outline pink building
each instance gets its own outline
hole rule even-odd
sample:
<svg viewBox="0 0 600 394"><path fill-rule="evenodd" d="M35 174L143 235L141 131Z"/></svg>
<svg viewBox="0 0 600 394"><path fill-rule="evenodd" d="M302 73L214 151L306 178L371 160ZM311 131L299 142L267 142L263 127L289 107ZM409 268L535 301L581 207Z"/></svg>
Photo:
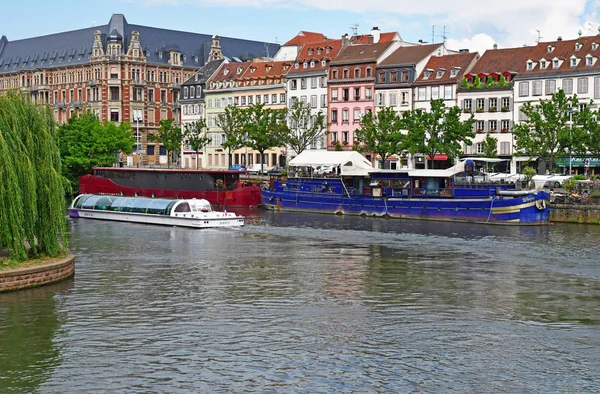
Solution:
<svg viewBox="0 0 600 394"><path fill-rule="evenodd" d="M335 150L338 143L346 150L351 150L354 143L354 131L359 127L363 114L374 110L374 101L375 72L377 63L399 47L402 42L393 39L398 35L392 36L390 41L381 42L376 39L384 36L375 36L374 42L365 44L351 43L343 48L330 64L328 86L328 117L330 125L328 129L327 144L328 150Z"/></svg>

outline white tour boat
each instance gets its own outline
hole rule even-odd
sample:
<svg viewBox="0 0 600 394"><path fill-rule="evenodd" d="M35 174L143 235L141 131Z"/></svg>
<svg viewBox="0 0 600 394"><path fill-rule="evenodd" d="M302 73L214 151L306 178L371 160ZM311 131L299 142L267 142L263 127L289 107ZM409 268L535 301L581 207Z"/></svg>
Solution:
<svg viewBox="0 0 600 394"><path fill-rule="evenodd" d="M244 217L231 212L214 211L210 203L203 199L173 199L138 197L130 197L107 195L81 194L74 199L69 208L69 216L73 218L77 217L117 221L199 228L228 227L238 227L244 225Z"/></svg>

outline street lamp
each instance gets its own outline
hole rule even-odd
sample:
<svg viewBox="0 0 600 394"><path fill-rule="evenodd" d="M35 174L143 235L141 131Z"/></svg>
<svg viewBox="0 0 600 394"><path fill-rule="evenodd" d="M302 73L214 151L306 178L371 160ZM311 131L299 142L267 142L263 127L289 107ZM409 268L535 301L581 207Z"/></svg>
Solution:
<svg viewBox="0 0 600 394"><path fill-rule="evenodd" d="M573 107L569 107L569 158L569 175L572 175L572 131L573 123L572 116L574 111Z"/></svg>
<svg viewBox="0 0 600 394"><path fill-rule="evenodd" d="M141 142L139 130L139 123L141 119L142 121L142 114L141 110L134 110L133 113L134 120L136 121L136 153L138 156L138 166L139 168L140 159L142 152L141 146Z"/></svg>

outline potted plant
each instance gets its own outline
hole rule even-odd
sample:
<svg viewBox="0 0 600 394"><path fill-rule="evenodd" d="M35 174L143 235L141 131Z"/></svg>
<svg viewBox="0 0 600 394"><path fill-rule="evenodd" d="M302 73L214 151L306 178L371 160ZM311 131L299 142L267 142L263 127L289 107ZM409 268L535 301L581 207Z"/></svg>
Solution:
<svg viewBox="0 0 600 394"><path fill-rule="evenodd" d="M465 113L471 113L471 109L469 108L464 108L463 111Z"/></svg>
<svg viewBox="0 0 600 394"><path fill-rule="evenodd" d="M483 129L479 128L477 129L477 133L482 133L483 131Z"/></svg>
<svg viewBox="0 0 600 394"><path fill-rule="evenodd" d="M509 112L509 107L507 106L502 106L501 109L502 112Z"/></svg>
<svg viewBox="0 0 600 394"><path fill-rule="evenodd" d="M347 145L350 143L347 141L343 141L343 145Z"/></svg>
<svg viewBox="0 0 600 394"><path fill-rule="evenodd" d="M489 107L489 112L495 112L497 111L497 107L493 106L491 107Z"/></svg>
<svg viewBox="0 0 600 394"><path fill-rule="evenodd" d="M477 108L476 111L478 113L480 113L484 112L484 109L482 108Z"/></svg>
<svg viewBox="0 0 600 394"><path fill-rule="evenodd" d="M496 133L496 129L490 129L490 133Z"/></svg>
<svg viewBox="0 0 600 394"><path fill-rule="evenodd" d="M501 129L501 132L505 133L508 132L508 129L505 127Z"/></svg>

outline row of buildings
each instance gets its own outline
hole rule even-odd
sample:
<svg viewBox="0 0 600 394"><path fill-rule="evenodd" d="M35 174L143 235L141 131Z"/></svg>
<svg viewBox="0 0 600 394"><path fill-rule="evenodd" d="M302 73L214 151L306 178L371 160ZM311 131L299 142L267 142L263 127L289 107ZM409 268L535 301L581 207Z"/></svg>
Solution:
<svg viewBox="0 0 600 394"><path fill-rule="evenodd" d="M400 112L418 108L428 110L430 99L444 99L447 106L461 106L465 120L474 114L476 135L472 145L463 147L465 155L482 154L482 141L489 132L497 139L499 157L512 160L511 170L520 171L520 163L532 158L515 156L512 126L524 118L519 108L526 102L547 99L560 88L568 95L577 94L582 106L595 106L600 96L600 36L581 36L573 40L558 40L525 47L487 50L483 55L466 50L450 51L442 44L408 43L396 32L381 32L375 27L369 34L331 39L319 33L301 32L283 45L181 32L128 24L123 15L114 15L106 26L10 42L4 36L0 40L0 90L21 89L30 93L33 100L52 105L58 123L85 109L93 110L103 121L131 121L138 137L138 151L130 159L130 164L157 164L166 159L164 146L147 141L147 134L157 127L161 119L174 118L182 127L201 118L205 119L212 142L200 154L184 149L181 162L182 167L227 168L227 153L221 147L224 136L216 120L229 104L243 107L259 103L272 108L290 107L296 101L308 102L315 114L321 110L326 116L329 132L310 149L353 149L355 132L363 114L389 106ZM283 164L287 156L294 156L284 146L270 149L263 158L247 147L233 152L233 162L248 165L263 162L269 167ZM391 168L423 166L426 160L447 160L444 154L431 158L422 155L393 157L386 165ZM575 157L574 168L583 167L583 161Z"/></svg>

